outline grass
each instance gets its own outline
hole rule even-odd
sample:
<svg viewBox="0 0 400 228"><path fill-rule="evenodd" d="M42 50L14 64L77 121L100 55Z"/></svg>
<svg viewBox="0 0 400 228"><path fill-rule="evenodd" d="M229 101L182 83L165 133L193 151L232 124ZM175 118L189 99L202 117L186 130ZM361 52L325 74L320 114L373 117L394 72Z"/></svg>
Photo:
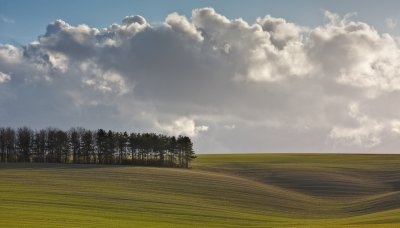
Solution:
<svg viewBox="0 0 400 228"><path fill-rule="evenodd" d="M178 169L100 165L50 164L0 164L0 227L174 227L340 227L400 227L400 155L394 155L271 154L199 155L190 170Z"/></svg>

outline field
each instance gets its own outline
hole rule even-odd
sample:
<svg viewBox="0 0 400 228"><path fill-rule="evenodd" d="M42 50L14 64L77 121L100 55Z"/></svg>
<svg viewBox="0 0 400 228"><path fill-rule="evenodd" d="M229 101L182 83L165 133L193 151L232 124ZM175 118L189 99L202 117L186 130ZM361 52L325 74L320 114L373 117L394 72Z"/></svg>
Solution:
<svg viewBox="0 0 400 228"><path fill-rule="evenodd" d="M270 154L239 154L237 155L199 155L189 170L183 169L138 167L103 165L51 164L0 164L0 227L139 227L295 227L400 227L400 155Z"/></svg>

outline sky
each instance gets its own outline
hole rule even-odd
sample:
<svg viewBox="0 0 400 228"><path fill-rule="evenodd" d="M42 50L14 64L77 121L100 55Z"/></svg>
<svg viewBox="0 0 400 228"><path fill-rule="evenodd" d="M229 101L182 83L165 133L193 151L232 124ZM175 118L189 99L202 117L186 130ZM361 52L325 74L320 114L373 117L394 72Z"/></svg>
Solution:
<svg viewBox="0 0 400 228"><path fill-rule="evenodd" d="M77 126L93 129L104 128L118 131L162 133L172 135L186 135L192 137L196 153L309 152L336 153L397 153L400 146L400 106L397 105L400 97L400 41L399 37L400 1L302 1L62 1L39 1L0 0L0 125L15 127L27 126L36 129L50 126L65 129Z"/></svg>

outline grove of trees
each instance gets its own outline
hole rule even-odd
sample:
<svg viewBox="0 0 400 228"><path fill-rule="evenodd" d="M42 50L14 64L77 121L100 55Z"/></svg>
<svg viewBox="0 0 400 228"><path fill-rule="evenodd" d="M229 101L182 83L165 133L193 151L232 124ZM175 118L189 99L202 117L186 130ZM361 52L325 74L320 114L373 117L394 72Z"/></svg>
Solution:
<svg viewBox="0 0 400 228"><path fill-rule="evenodd" d="M78 127L65 131L54 128L50 128L38 130L33 130L27 127L18 128L18 129L0 127L0 162L29 162L52 163L71 163L94 164L125 164L145 166L160 166L188 168L192 160L196 157L193 148L193 144L188 136L168 136L160 134L148 133L134 133L107 131L100 129L94 131Z"/></svg>

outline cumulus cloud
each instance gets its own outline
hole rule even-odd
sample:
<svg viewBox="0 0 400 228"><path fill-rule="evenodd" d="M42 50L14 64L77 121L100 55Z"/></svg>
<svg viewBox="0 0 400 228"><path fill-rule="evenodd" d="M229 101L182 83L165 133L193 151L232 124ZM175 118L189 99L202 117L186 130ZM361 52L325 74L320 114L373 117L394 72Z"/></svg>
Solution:
<svg viewBox="0 0 400 228"><path fill-rule="evenodd" d="M269 38L272 44L278 48L282 49L291 42L301 41L301 31L307 30L293 23L288 22L282 18L275 18L269 15L268 15L263 18L258 18L257 23L261 26L263 30L269 33Z"/></svg>
<svg viewBox="0 0 400 228"><path fill-rule="evenodd" d="M329 22L323 26L318 27L312 30L310 34L310 41L309 53L312 59L323 75L333 76L337 82L347 85L358 87L374 89L386 91L400 90L399 76L400 70L399 59L400 55L398 44L395 38L387 34L380 34L374 28L367 24L362 22L352 21L347 17L341 18L337 15L327 12L326 14Z"/></svg>
<svg viewBox="0 0 400 228"><path fill-rule="evenodd" d="M128 25L128 26L135 23L141 25L143 25L147 23L144 17L143 17L139 15L133 15L131 16L126 16L122 21L122 25Z"/></svg>
<svg viewBox="0 0 400 228"><path fill-rule="evenodd" d="M384 129L385 125L381 122L371 119L367 116L360 113L358 103L352 103L349 107L349 116L358 122L356 127L334 127L330 133L330 137L342 140L346 142L349 142L359 146L371 147L375 146L381 142L380 134Z"/></svg>
<svg viewBox="0 0 400 228"><path fill-rule="evenodd" d="M84 84L102 92L114 92L118 94L123 94L129 92L123 77L118 73L112 69L102 70L95 62L91 61L85 61L80 64L79 67L83 74L82 80L83 84Z"/></svg>
<svg viewBox="0 0 400 228"><path fill-rule="evenodd" d="M222 56L233 68L236 78L243 80L266 81L276 81L293 76L304 76L310 71L311 67L307 61L307 57L304 53L303 48L303 44L300 40L299 31L302 29L282 19L274 19L268 16L263 19L258 19L256 24L250 25L245 21L241 19L230 20L223 16L217 13L211 8L193 10L193 23L198 29L202 31L207 40L214 50L220 50L224 55ZM283 34L289 31L289 34Z"/></svg>
<svg viewBox="0 0 400 228"><path fill-rule="evenodd" d="M143 16L136 15L124 17L121 22L102 28L95 28L84 24L72 25L62 20L57 20L47 25L46 32L30 43L20 47L0 43L0 106L0 117L5 124L18 126L22 122L33 127L45 127L49 125L66 128L76 125L93 128L101 127L119 130L160 131L175 135L184 134L195 138L195 147L201 151L213 152L215 148L222 150L215 152L278 151L290 152L329 151L330 145L335 144L335 151L375 151L383 148L386 152L395 150L400 143L386 143L400 136L400 109L394 105L400 97L400 48L397 38L389 34L382 34L367 23L357 21L354 15L341 16L329 12L325 13L326 23L312 28L268 15L259 17L254 24L241 19L230 19L210 8L194 9L191 18L172 12L160 25L150 25Z"/></svg>
<svg viewBox="0 0 400 228"><path fill-rule="evenodd" d="M329 136L334 139L337 139L341 142L347 144L349 143L361 147L366 147L370 148L381 144L383 139L387 134L391 133L397 137L400 133L400 119L388 119L382 118L375 119L361 113L358 103L351 103L349 106L349 110L348 115L357 122L355 126L347 127L337 126L332 129Z"/></svg>
<svg viewBox="0 0 400 228"><path fill-rule="evenodd" d="M170 123L163 124L157 123L157 124L160 129L167 132L168 133L176 136L181 135L186 135L192 137L196 137L199 133L208 131L209 127L205 125L196 125L194 120L190 118L186 117L181 117Z"/></svg>
<svg viewBox="0 0 400 228"><path fill-rule="evenodd" d="M3 63L10 64L20 63L22 56L22 51L16 47L15 46L6 44L7 45L1 45L0 43L0 58Z"/></svg>

